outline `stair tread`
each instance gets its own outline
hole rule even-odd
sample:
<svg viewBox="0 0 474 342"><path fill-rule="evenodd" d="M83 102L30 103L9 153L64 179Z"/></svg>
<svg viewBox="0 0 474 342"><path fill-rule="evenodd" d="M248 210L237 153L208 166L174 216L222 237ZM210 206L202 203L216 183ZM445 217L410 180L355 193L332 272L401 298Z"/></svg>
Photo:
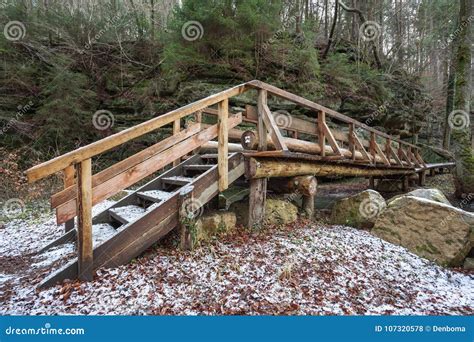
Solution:
<svg viewBox="0 0 474 342"><path fill-rule="evenodd" d="M193 165L186 165L182 166L186 169L197 170L205 169L209 169L215 166L215 164L195 164Z"/></svg>
<svg viewBox="0 0 474 342"><path fill-rule="evenodd" d="M110 224L104 223L100 223L102 224L95 224L92 226L93 242L94 247L109 239L116 234L117 234L117 231Z"/></svg>
<svg viewBox="0 0 474 342"><path fill-rule="evenodd" d="M145 191L137 192L137 195L140 196L144 197L148 199L154 199L157 201L165 201L171 197L172 193L162 190L147 190L149 191Z"/></svg>
<svg viewBox="0 0 474 342"><path fill-rule="evenodd" d="M109 211L115 219L117 219L124 224L131 222L143 215L145 213L145 209L136 205L130 205L126 206L113 208L110 208Z"/></svg>
<svg viewBox="0 0 474 342"><path fill-rule="evenodd" d="M189 183L193 181L193 178L189 177L179 176L169 176L171 177L166 177L162 178L162 181L166 183L168 183L182 185Z"/></svg>

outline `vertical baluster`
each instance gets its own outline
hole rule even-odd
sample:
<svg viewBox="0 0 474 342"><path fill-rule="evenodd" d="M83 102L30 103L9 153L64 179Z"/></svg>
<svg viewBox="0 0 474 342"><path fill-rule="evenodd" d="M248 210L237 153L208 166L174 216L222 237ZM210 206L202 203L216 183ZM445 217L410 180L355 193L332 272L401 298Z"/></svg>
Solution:
<svg viewBox="0 0 474 342"><path fill-rule="evenodd" d="M77 185L78 189L77 194L78 233L78 273L81 280L91 281L93 277L93 253L92 230L92 180L91 159L87 159L76 165L77 169Z"/></svg>

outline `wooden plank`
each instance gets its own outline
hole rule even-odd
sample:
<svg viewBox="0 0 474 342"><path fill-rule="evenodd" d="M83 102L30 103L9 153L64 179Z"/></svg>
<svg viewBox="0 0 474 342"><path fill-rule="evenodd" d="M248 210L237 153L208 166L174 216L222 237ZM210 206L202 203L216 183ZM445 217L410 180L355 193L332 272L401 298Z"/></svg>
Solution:
<svg viewBox="0 0 474 342"><path fill-rule="evenodd" d="M257 102L258 106L258 122L257 126L258 138L258 149L259 151L263 151L267 150L267 130L265 127L265 123L263 118L264 114L264 107L267 103L267 92L264 90L259 90L258 93L258 98Z"/></svg>
<svg viewBox="0 0 474 342"><path fill-rule="evenodd" d="M379 156L382 160L382 161L385 165L389 165L390 166L391 164L389 160L376 141L374 141L374 149L375 151Z"/></svg>
<svg viewBox="0 0 474 342"><path fill-rule="evenodd" d="M77 245L78 251L78 272L80 280L93 281L93 257L92 226L92 176L91 159L86 159L77 165L77 176L78 196L77 201L78 223Z"/></svg>
<svg viewBox="0 0 474 342"><path fill-rule="evenodd" d="M269 108L266 104L263 104L263 120L265 123L266 128L270 135L274 144L278 150L288 150L288 149L284 141L279 128L276 124L274 119Z"/></svg>
<svg viewBox="0 0 474 342"><path fill-rule="evenodd" d="M322 129L323 127L325 138L326 136L331 147L336 155L343 155L331 131L324 120L322 123Z"/></svg>
<svg viewBox="0 0 474 342"><path fill-rule="evenodd" d="M71 166L69 166L63 170L64 176L63 182L64 188L65 190L69 187L74 187L75 181L75 168L72 164ZM74 219L68 220L70 221L65 222L65 231L66 233L74 229L74 225L75 225Z"/></svg>
<svg viewBox="0 0 474 342"><path fill-rule="evenodd" d="M353 132L353 137L355 145L358 149L359 151L362 155L364 159L369 161L370 162L372 161L371 157L356 134L354 133Z"/></svg>
<svg viewBox="0 0 474 342"><path fill-rule="evenodd" d="M158 170L169 164L178 157L187 154L196 148L217 137L219 128L215 125L205 130L204 130L189 138L160 153L155 155L139 164L99 185L93 189L93 196L92 200L94 205L114 195L120 191L132 185L138 181L152 174ZM58 207L56 216L58 224L62 223L76 215L75 204L75 199L72 200ZM241 123L241 114L237 114L229 118L229 127L232 128Z"/></svg>
<svg viewBox="0 0 474 342"><path fill-rule="evenodd" d="M180 238L180 246L182 250L192 250L194 241L190 229L189 224L193 224L196 222L189 222L194 219L189 217L189 208L186 207L186 203L189 201L193 202L193 186L183 188L179 193L178 200L178 212L179 220L178 226Z"/></svg>
<svg viewBox="0 0 474 342"><path fill-rule="evenodd" d="M200 131L200 124L195 124L173 136L171 136L141 151L136 154L125 159L102 171L94 175L92 179L92 185L94 189L101 184L126 171L157 154L192 136ZM77 193L77 189L75 186L71 186L55 194L51 198L51 207L55 208L75 198Z"/></svg>
<svg viewBox="0 0 474 342"><path fill-rule="evenodd" d="M181 128L180 119L176 119L173 123L173 135L177 135L180 132ZM180 162L180 158L173 162L173 166L177 166Z"/></svg>
<svg viewBox="0 0 474 342"><path fill-rule="evenodd" d="M228 187L228 99L225 99L218 104L219 117L218 115L218 163L219 191L225 191Z"/></svg>
<svg viewBox="0 0 474 342"><path fill-rule="evenodd" d="M147 121L135 126L114 134L108 137L91 144L70 152L46 162L33 167L26 171L29 182L33 182L60 171L68 166L102 153L131 140L153 131L161 127L174 121L226 99L240 94L250 89L245 83L237 86L205 98Z"/></svg>
<svg viewBox="0 0 474 342"><path fill-rule="evenodd" d="M395 160L397 164L402 166L404 165L402 161L401 160L398 155L392 147L390 150L391 154Z"/></svg>
<svg viewBox="0 0 474 342"><path fill-rule="evenodd" d="M325 120L325 112L323 111L319 111L318 113L318 117L317 121L318 125L317 124L318 132L318 141L320 149L320 154L323 158L325 155L325 145L326 147L325 138L325 132L324 128Z"/></svg>

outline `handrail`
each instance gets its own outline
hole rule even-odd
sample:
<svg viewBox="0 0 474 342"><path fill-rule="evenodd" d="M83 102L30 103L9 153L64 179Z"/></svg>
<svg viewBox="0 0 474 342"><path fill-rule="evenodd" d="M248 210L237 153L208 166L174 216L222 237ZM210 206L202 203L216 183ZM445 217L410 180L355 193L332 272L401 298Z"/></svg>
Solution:
<svg viewBox="0 0 474 342"><path fill-rule="evenodd" d="M148 133L174 121L228 98L242 93L248 90L246 82L244 83L192 103L142 123L80 148L33 167L26 171L26 174L30 183L46 177L62 170L68 166L75 164L107 151L124 143Z"/></svg>
<svg viewBox="0 0 474 342"><path fill-rule="evenodd" d="M364 129L379 136L409 147L419 149L419 147L404 141L397 139L338 112L296 95L266 83L257 80L253 80L236 86L212 95L132 127L90 144L77 149L35 166L27 170L26 174L30 183L46 177L62 170L69 166L79 163L111 149L131 140L141 136L195 112L216 104L223 100L240 94L252 88L265 90L272 94L291 101L295 103L313 110L321 111L336 119Z"/></svg>
<svg viewBox="0 0 474 342"><path fill-rule="evenodd" d="M410 147L417 148L417 146L401 140L395 138L387 134L377 130L367 125L347 116L328 108L294 94L258 80L254 80L247 83L247 85L254 88L267 90L268 92L272 94L291 101L296 103L302 106L318 111L322 111L332 117L344 122L353 124L377 135L383 137Z"/></svg>

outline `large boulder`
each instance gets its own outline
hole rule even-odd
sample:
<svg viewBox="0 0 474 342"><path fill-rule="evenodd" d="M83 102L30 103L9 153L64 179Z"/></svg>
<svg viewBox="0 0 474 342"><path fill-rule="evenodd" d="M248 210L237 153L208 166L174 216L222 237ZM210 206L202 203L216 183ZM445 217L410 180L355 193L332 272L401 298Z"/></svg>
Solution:
<svg viewBox="0 0 474 342"><path fill-rule="evenodd" d="M268 224L282 225L294 222L298 219L298 207L292 203L289 199L279 198L267 198L266 200L264 222ZM246 226L248 223L248 213L249 205L247 201L242 201L231 204L230 210L236 213L237 217L237 223Z"/></svg>
<svg viewBox="0 0 474 342"><path fill-rule="evenodd" d="M330 220L333 224L347 225L358 228L371 228L374 224L378 214L385 209L386 205L384 198L377 192L373 190L366 190L362 192L350 197L342 199L335 203L332 209Z"/></svg>
<svg viewBox="0 0 474 342"><path fill-rule="evenodd" d="M237 219L235 213L227 211L216 211L204 215L199 218L196 222L196 242L202 242L211 240L214 237L220 234L229 232L235 228Z"/></svg>
<svg viewBox="0 0 474 342"><path fill-rule="evenodd" d="M474 237L473 231L474 227L474 214L462 210L446 204L412 196L402 196L389 203L387 207L377 218L372 232L377 236L392 243L403 246L418 255L433 261L443 266L460 266L467 255L472 245Z"/></svg>
<svg viewBox="0 0 474 342"><path fill-rule="evenodd" d="M428 189L422 189L420 188L407 193L406 194L398 195L390 199L387 203L388 204L389 204L394 200L401 197L406 196L410 196L414 197L423 198L437 202L442 203L449 205L452 205L449 201L445 196L440 190L434 188Z"/></svg>

